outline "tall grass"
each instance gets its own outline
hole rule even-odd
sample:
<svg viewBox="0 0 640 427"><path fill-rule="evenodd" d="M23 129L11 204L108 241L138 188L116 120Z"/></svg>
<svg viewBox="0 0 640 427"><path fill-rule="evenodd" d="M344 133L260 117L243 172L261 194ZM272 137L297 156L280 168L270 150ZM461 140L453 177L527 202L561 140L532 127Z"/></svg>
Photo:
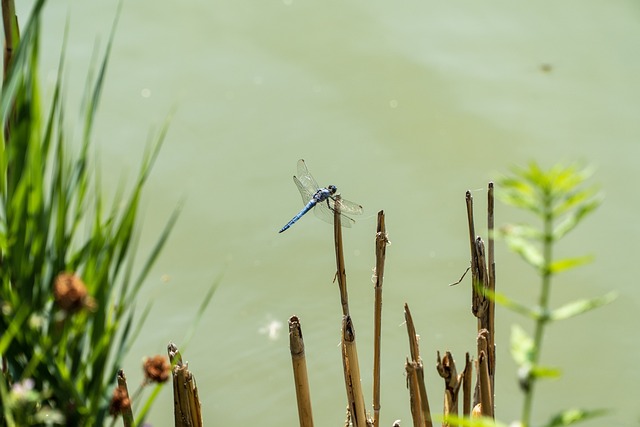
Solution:
<svg viewBox="0 0 640 427"><path fill-rule="evenodd" d="M169 219L150 254L142 261L135 258L138 236L138 209L142 192L167 130L165 122L145 156L132 188L115 198L110 209L105 208L106 202L91 165L91 137L113 40L113 32L96 74L87 87L79 150L70 150L71 140L66 131L62 84L64 49L61 55L58 77L50 105L43 107L38 85L38 59L42 9L46 1L37 0L9 64L2 88L0 110L5 130L0 147L0 334L2 420L0 425L36 425L45 422L72 425L102 425L108 415L109 398L124 356L130 348L148 311L143 312L138 323L134 323L136 297L177 218L177 210ZM17 36L17 26L10 31Z"/></svg>

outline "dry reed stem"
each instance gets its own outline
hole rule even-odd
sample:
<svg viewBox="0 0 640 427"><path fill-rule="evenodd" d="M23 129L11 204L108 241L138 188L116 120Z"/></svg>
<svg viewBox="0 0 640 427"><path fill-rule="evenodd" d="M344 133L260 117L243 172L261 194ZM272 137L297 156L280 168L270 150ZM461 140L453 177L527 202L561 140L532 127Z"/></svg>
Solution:
<svg viewBox="0 0 640 427"><path fill-rule="evenodd" d="M123 418L123 423L124 427L131 427L134 425L134 421L132 409L131 405L128 405L124 407L123 406L121 414ZM129 395L128 388L127 386L126 377L123 370L121 368L117 373L117 380L118 388L125 392L128 397Z"/></svg>
<svg viewBox="0 0 640 427"><path fill-rule="evenodd" d="M15 5L14 0L2 0L2 9L4 33L4 69L3 80L6 80L8 70L11 64L15 48L17 47L19 39L19 33L18 20L15 11Z"/></svg>
<svg viewBox="0 0 640 427"><path fill-rule="evenodd" d="M4 33L4 51L3 82L6 82L9 70L14 56L14 51L18 45L20 36L18 19L15 10L15 5L14 0L2 0L1 4ZM12 120L5 120L4 127L4 140L5 144L10 140L11 124ZM12 102L8 117L13 118L15 115L15 102Z"/></svg>
<svg viewBox="0 0 640 427"><path fill-rule="evenodd" d="M405 302L404 311L406 324L408 333L411 358L411 364L404 366L407 371L409 385L412 411L417 410L421 413L419 418L414 417L414 426L417 421L422 426L432 427L430 410L424 378L423 365L420 356L418 341L418 335L416 334L415 327L408 304ZM411 376L416 376L413 380ZM410 382L414 380L414 385Z"/></svg>
<svg viewBox="0 0 640 427"><path fill-rule="evenodd" d="M334 237L336 258L337 270L336 275L339 287L343 316L349 315L348 298L346 278L346 272L344 258L342 239L342 233L340 209L340 203L341 199L340 195L335 196L334 211Z"/></svg>
<svg viewBox="0 0 640 427"><path fill-rule="evenodd" d="M203 427L201 408L195 378L189 370L187 364L183 363L181 355L176 345L171 342L168 346L169 358L173 367L172 372L174 399L174 421L176 427Z"/></svg>
<svg viewBox="0 0 640 427"><path fill-rule="evenodd" d="M464 370L462 374L463 378L462 380L463 396L463 417L469 417L471 410L471 396L473 364L470 356L467 351L465 359L465 366Z"/></svg>
<svg viewBox="0 0 640 427"><path fill-rule="evenodd" d="M420 394L420 406L422 413L423 420L426 427L432 427L431 415L427 396L425 381L424 376L424 371L423 364L421 361L417 363L416 370L418 382L418 386Z"/></svg>
<svg viewBox="0 0 640 427"><path fill-rule="evenodd" d="M342 343L343 363L348 404L351 420L354 427L366 427L371 425L366 415L363 392L362 391L361 381L355 336L355 332L351 317L348 315L343 317L342 332Z"/></svg>
<svg viewBox="0 0 640 427"><path fill-rule="evenodd" d="M387 236L385 222L384 211L379 211L378 215L377 230L375 242L376 265L374 276L375 280L374 321L374 347L373 370L373 419L374 427L379 427L380 403L380 366L381 338L382 295L382 290L386 253L386 248L389 242Z"/></svg>
<svg viewBox="0 0 640 427"><path fill-rule="evenodd" d="M495 291L494 230L494 204L493 183L488 184L488 206L487 223L489 234L488 254L485 254L484 241L479 237L475 237L475 228L473 216L473 199L470 192L466 191L466 201L471 251L472 289L472 313L477 317L478 331L487 330L487 346L485 352L487 359L491 390L494 389L495 355L495 328L494 324L495 302L487 296L487 288L491 292ZM475 393L476 397L480 394L478 382ZM474 399L474 404L478 403L477 399Z"/></svg>
<svg viewBox="0 0 640 427"><path fill-rule="evenodd" d="M458 375L457 372L454 359L449 351L447 351L442 359L438 350L437 355L437 370L439 374L444 380L445 385L444 396L444 416L454 415L458 416L458 397L459 391L462 381L462 374ZM443 426L455 426L455 424L443 423Z"/></svg>
<svg viewBox="0 0 640 427"><path fill-rule="evenodd" d="M424 427L425 423L421 403L420 390L418 384L417 367L418 363L407 358L405 364L405 369L407 377L407 387L409 390L410 402L410 406L412 417L414 427Z"/></svg>
<svg viewBox="0 0 640 427"><path fill-rule="evenodd" d="M404 312L408 335L411 360L416 361L420 359L419 347L418 342L419 337L416 333L414 324L409 307L407 303L405 303L404 308Z"/></svg>
<svg viewBox="0 0 640 427"><path fill-rule="evenodd" d="M302 332L300 322L297 316L291 316L288 321L289 325L290 352L291 354L297 403L300 425L302 427L313 427L313 422L309 383L307 372L305 350Z"/></svg>
<svg viewBox="0 0 640 427"><path fill-rule="evenodd" d="M488 362L485 351L479 353L478 365L480 392L480 399L482 415L486 417L492 417L494 416L492 399L493 401L493 395L491 386L491 382L488 370Z"/></svg>
<svg viewBox="0 0 640 427"><path fill-rule="evenodd" d="M488 288L492 294L495 294L496 282L494 241L495 236L494 221L494 183L489 181L488 188L487 222L488 230L488 249L487 253L488 269ZM496 363L495 340L495 300L490 298L487 316L487 328L489 332L488 341L488 368L491 381L491 390L495 390L495 375ZM492 395L492 401L494 400Z"/></svg>

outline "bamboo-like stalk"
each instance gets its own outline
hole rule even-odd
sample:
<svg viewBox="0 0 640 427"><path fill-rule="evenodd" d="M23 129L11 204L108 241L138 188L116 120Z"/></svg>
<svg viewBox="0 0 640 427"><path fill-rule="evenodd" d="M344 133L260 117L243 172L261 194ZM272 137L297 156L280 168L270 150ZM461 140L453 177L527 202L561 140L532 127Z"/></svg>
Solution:
<svg viewBox="0 0 640 427"><path fill-rule="evenodd" d="M349 315L348 296L347 290L346 275L342 239L342 233L340 209L341 198L339 194L335 196L334 211L334 237L336 258L337 270L336 275L339 287L343 316Z"/></svg>
<svg viewBox="0 0 640 427"><path fill-rule="evenodd" d="M480 399L482 415L486 417L493 417L494 415L492 399L493 401L493 396L488 368L488 362L485 351L479 353L478 366L479 378L481 401Z"/></svg>
<svg viewBox="0 0 640 427"><path fill-rule="evenodd" d="M421 405L420 389L418 383L419 383L417 373L417 362L410 360L407 357L405 365L405 369L407 378L407 387L409 390L410 402L410 406L412 417L414 427L425 427L425 422Z"/></svg>
<svg viewBox="0 0 640 427"><path fill-rule="evenodd" d="M133 413L131 405L127 405L122 408L121 414L123 419L123 423L124 427L133 427L134 423ZM129 396L128 388L127 386L126 377L123 370L121 368L117 373L117 380L118 388L122 390Z"/></svg>
<svg viewBox="0 0 640 427"><path fill-rule="evenodd" d="M1 4L2 6L2 13L4 32L4 69L3 80L6 80L7 74L13 57L14 51L18 44L19 38L19 33L18 20L15 11L15 5L14 0L2 0Z"/></svg>
<svg viewBox="0 0 640 427"><path fill-rule="evenodd" d="M305 349L300 322L297 316L293 316L289 318L289 328L290 350L292 361L299 419L301 427L313 427L313 419L306 363Z"/></svg>
<svg viewBox="0 0 640 427"><path fill-rule="evenodd" d="M405 302L404 309L405 319L408 333L411 358L411 366L406 367L408 375L408 381L416 381L414 385L409 382L410 395L412 408L412 412L419 409L421 414L419 418L414 417L414 424L418 421L420 426L432 427L431 415L424 377L424 372L419 350L418 337L408 304ZM411 375L415 375L415 379L411 380L409 374L411 369Z"/></svg>
<svg viewBox="0 0 640 427"><path fill-rule="evenodd" d="M405 319L408 335L411 360L416 361L420 360L420 355L418 341L418 335L416 334L415 327L409 307L406 302L404 305L404 313Z"/></svg>
<svg viewBox="0 0 640 427"><path fill-rule="evenodd" d="M18 45L20 37L18 18L15 12L15 5L14 0L2 0L1 2L4 33L3 78L3 82L6 82L9 70L13 60L14 52ZM15 102L12 102L9 117L3 125L4 139L6 145L10 139L11 129L15 116ZM11 169L7 165L7 174L9 175Z"/></svg>
<svg viewBox="0 0 640 427"><path fill-rule="evenodd" d="M466 191L466 201L471 251L472 289L472 312L477 319L478 332L486 330L487 346L485 350L485 356L488 360L488 372L491 379L489 388L494 389L495 354L495 330L494 323L495 303L492 298L487 296L487 288L492 296L495 291L494 231L494 206L493 183L489 183L488 190L488 209L487 222L489 233L488 253L485 254L484 241L479 237L475 237L475 229L473 215L473 200L470 191ZM477 399L480 394L480 383L476 384L474 405L478 403ZM491 413L495 412L491 409Z"/></svg>
<svg viewBox="0 0 640 427"><path fill-rule="evenodd" d="M183 363L181 355L176 345L171 342L168 346L169 358L173 367L172 372L174 399L174 421L176 427L202 427L203 423L200 403L195 378L189 370L187 364Z"/></svg>
<svg viewBox="0 0 640 427"><path fill-rule="evenodd" d="M345 381L349 410L351 417L352 423L354 427L366 427L371 425L366 415L363 392L362 391L361 381L355 336L355 330L350 315L343 316L342 333L342 344L343 362Z"/></svg>
<svg viewBox="0 0 640 427"><path fill-rule="evenodd" d="M374 323L374 346L373 369L373 421L374 427L379 427L380 409L380 367L381 339L382 294L382 290L386 253L386 247L389 243L386 232L384 211L379 211L378 215L377 230L375 242L376 265L375 270L375 278Z"/></svg>
<svg viewBox="0 0 640 427"><path fill-rule="evenodd" d="M439 374L444 380L445 385L444 394L444 413L445 417L451 415L458 416L458 395L462 380L462 374L458 375L457 372L454 359L449 351L445 352L445 356L441 359L439 350L437 353L437 370ZM449 424L448 422L443 424L443 426L454 427L458 424Z"/></svg>
<svg viewBox="0 0 640 427"><path fill-rule="evenodd" d="M422 361L417 362L416 370L418 382L418 386L420 395L420 407L425 427L432 427L432 423L429 405L427 396L425 380L424 375L424 369Z"/></svg>
<svg viewBox="0 0 640 427"><path fill-rule="evenodd" d="M473 366L472 359L467 351L465 358L465 367L463 373L463 382L462 386L463 390L463 417L469 417L471 410L471 395Z"/></svg>
<svg viewBox="0 0 640 427"><path fill-rule="evenodd" d="M494 219L494 186L493 182L489 182L488 188L487 223L488 229L488 248L487 252L488 272L488 288L493 296L495 295L496 283L495 261L494 242L495 238ZM487 317L487 328L489 332L488 341L488 368L491 381L491 391L495 390L495 376L496 362L495 339L495 302L493 298L489 298L489 303ZM492 402L494 400L492 395Z"/></svg>

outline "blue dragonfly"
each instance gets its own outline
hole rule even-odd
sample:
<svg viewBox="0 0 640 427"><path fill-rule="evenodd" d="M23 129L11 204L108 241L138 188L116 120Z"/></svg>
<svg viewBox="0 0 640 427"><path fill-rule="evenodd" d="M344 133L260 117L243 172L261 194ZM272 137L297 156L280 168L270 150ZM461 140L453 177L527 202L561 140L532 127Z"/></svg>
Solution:
<svg viewBox="0 0 640 427"><path fill-rule="evenodd" d="M301 195L305 205L300 212L291 219L285 226L280 229L279 234L288 229L306 213L315 207L314 212L319 218L329 223L333 223L334 215L334 207L336 202L335 195L337 195L337 187L333 185L321 188L309 172L304 161L300 159L297 164L298 172L297 176L292 177ZM362 214L363 210L362 206L344 199L340 199L341 224L345 227L351 227L355 221L343 213L354 214Z"/></svg>

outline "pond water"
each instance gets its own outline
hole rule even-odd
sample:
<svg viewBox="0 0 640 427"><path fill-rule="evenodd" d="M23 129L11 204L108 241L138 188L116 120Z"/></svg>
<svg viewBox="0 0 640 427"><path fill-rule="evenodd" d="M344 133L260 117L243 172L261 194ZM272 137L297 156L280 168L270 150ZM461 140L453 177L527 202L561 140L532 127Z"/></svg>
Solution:
<svg viewBox="0 0 640 427"><path fill-rule="evenodd" d="M469 261L464 194L469 188L477 202L478 231L483 233L487 182L532 159L547 167L559 162L591 165L606 196L603 206L559 246L559 255L595 254L595 263L558 277L552 296L553 306L617 290L619 300L587 315L549 326L542 363L562 368L562 379L542 383L534 406L538 424L566 407L612 408L611 415L582 425L637 425L639 370L634 368L640 346L633 313L640 311L640 292L633 270L638 254L640 200L637 193L640 137L640 10L636 1L595 2L425 1L392 2L271 0L265 1L140 0L123 2L95 133L96 149L106 190L111 193L134 175L148 141L149 129L158 129L172 110L170 131L148 185L144 203L141 254L149 251L172 211L184 199L180 221L144 288L142 298L153 303L152 313L124 365L131 385L140 380L139 363L144 355L165 354L168 341L182 344L209 284L221 276L219 288L184 354L196 376L206 424L282 426L298 423L285 322L294 313L302 320L316 426L342 425L345 407L339 343L341 312L334 274L332 228L309 214L284 234L276 233L302 206L292 179L297 159L303 158L321 185L335 183L346 197L365 206L365 214L344 236L352 315L356 326L366 402L371 402L372 274L376 212L385 209L390 240L384 289L381 426L399 419L411 425L403 365L408 351L402 304L410 302L426 366L435 366L436 350L451 350L459 366L475 347L475 321L469 310L469 284L448 287L465 269ZM113 1L58 0L46 6L42 47L43 94L50 95L66 24L69 28L65 75L70 111L77 111L90 59L104 50L118 4ZM509 351L509 331L515 321L530 329L528 321L498 308L496 401L498 418L506 422L518 417L522 404ZM535 272L497 243L497 289L530 305L537 296ZM154 426L172 426L172 400L169 386L162 393L149 419ZM440 409L442 384L434 369L427 372L432 410ZM497 225L526 218L499 203L496 215ZM31 2L19 2L22 23ZM74 127L75 114L67 114L70 128Z"/></svg>

